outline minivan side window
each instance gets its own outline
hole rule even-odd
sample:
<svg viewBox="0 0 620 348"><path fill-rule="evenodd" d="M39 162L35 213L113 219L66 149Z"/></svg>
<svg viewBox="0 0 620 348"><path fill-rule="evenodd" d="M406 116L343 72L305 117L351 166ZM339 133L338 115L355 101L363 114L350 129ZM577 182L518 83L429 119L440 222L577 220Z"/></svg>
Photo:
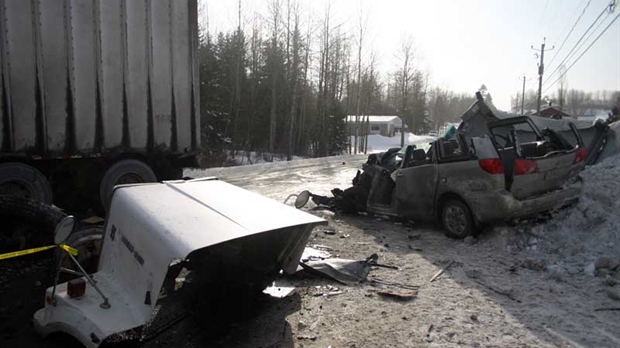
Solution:
<svg viewBox="0 0 620 348"><path fill-rule="evenodd" d="M451 139L441 139L438 141L439 147L439 159L445 161L458 160L466 158L470 155L468 147L464 143L455 138Z"/></svg>

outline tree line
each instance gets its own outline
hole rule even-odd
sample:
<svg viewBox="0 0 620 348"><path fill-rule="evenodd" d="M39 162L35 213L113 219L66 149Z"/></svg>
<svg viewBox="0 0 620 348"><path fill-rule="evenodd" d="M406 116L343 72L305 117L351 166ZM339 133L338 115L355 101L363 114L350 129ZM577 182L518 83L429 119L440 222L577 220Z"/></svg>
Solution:
<svg viewBox="0 0 620 348"><path fill-rule="evenodd" d="M444 122L457 120L460 115L473 101L473 95L463 95L429 85L429 73L420 69L416 48L411 38L404 38L400 46L392 52L399 64L384 77L378 72L378 54L368 47L367 14L360 9L356 25L346 29L342 22L336 20L330 2L318 17L309 16L297 0L269 0L264 10L244 14L239 1L237 28L232 30L212 32L206 28L201 29L199 52L201 120L201 139L207 165L225 165L229 157L249 156L250 152L263 153L268 161L277 154L290 160L293 156L316 157L348 153L366 152L367 136L363 124L369 120L363 115L398 115L405 122L407 131L419 134L442 126ZM346 125L347 115L355 115L353 124Z"/></svg>
<svg viewBox="0 0 620 348"><path fill-rule="evenodd" d="M541 109L550 106L564 112L569 115L576 117L583 116L594 116L595 113L609 113L615 107L620 109L620 91L600 91L588 92L577 89L568 89L565 84L561 83L556 92L542 96L541 101ZM530 89L525 92L524 98L520 92L511 97L512 112L520 114L522 103L524 107L524 114L531 114L536 112L537 91Z"/></svg>

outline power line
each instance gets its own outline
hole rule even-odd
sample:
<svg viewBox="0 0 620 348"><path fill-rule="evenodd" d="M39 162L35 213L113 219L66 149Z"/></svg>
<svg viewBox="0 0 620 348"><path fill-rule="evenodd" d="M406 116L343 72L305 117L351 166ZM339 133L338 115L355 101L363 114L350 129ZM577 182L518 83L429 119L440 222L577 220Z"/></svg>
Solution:
<svg viewBox="0 0 620 348"><path fill-rule="evenodd" d="M607 26L581 54L579 56L552 84L547 87L543 93L547 91L561 79L583 56L599 39L613 24L619 17L620 19L620 12Z"/></svg>
<svg viewBox="0 0 620 348"><path fill-rule="evenodd" d="M570 66L547 87L541 94L545 93L559 81L563 76L567 74L570 69L582 58L585 53L589 51L589 50L615 22L620 16L620 12L615 18L614 17L605 28L590 44L577 58L577 59L572 62ZM534 103L534 101L527 104L526 108L530 108Z"/></svg>
<svg viewBox="0 0 620 348"><path fill-rule="evenodd" d="M586 9L590 6L591 0L589 0L579 16L566 36L563 41L558 50L554 55L550 61L549 64L553 64L552 63L564 46L567 40L570 36L576 27L582 17L585 13Z"/></svg>
<svg viewBox="0 0 620 348"><path fill-rule="evenodd" d="M601 20L596 26L588 35L585 40L584 40L568 59L569 60L577 54L577 52L581 50L581 49L599 29L604 24L604 20Z"/></svg>
<svg viewBox="0 0 620 348"><path fill-rule="evenodd" d="M568 59L590 30L599 20L602 16L612 4L615 4L615 0L612 0L609 4L605 6L605 7L590 26L587 29L580 38L570 51L562 61L556 68L548 77L544 84L546 84L551 78Z"/></svg>

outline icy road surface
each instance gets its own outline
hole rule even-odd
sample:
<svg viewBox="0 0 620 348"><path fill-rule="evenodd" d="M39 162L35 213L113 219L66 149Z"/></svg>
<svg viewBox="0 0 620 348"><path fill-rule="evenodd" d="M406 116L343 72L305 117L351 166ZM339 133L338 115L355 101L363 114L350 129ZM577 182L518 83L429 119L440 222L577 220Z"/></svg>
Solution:
<svg viewBox="0 0 620 348"><path fill-rule="evenodd" d="M307 190L313 193L328 195L333 188L338 187L344 189L349 187L358 170L366 160L367 155L346 155L338 156L282 162L266 163L244 166L221 168L215 168L204 170L186 170L184 175L195 178L215 176L227 182L282 202L291 194Z"/></svg>

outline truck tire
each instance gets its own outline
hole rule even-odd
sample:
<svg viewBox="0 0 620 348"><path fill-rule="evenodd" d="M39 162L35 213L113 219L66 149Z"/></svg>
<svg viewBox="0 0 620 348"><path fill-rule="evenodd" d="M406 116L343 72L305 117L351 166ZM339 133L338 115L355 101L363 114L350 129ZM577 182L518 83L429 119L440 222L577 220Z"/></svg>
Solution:
<svg viewBox="0 0 620 348"><path fill-rule="evenodd" d="M14 162L0 164L0 195L11 195L38 201L48 205L52 204L53 199L52 188L45 176L40 171L33 167L22 163Z"/></svg>
<svg viewBox="0 0 620 348"><path fill-rule="evenodd" d="M145 163L141 161L132 159L125 160L121 160L110 167L105 173L100 184L99 194L102 208L107 211L110 203L114 187L123 184L130 184L156 182L157 178L152 169Z"/></svg>
<svg viewBox="0 0 620 348"><path fill-rule="evenodd" d="M449 199L442 207L441 217L446 236L456 239L462 239L473 234L474 229L474 221L469 207L462 201L458 199Z"/></svg>
<svg viewBox="0 0 620 348"><path fill-rule="evenodd" d="M0 220L4 225L0 228L0 249L8 248L7 251L19 250L51 244L53 241L53 232L57 224L67 215L58 209L50 205L37 201L15 196L0 196ZM19 227L12 231L8 231L4 228L16 221Z"/></svg>

